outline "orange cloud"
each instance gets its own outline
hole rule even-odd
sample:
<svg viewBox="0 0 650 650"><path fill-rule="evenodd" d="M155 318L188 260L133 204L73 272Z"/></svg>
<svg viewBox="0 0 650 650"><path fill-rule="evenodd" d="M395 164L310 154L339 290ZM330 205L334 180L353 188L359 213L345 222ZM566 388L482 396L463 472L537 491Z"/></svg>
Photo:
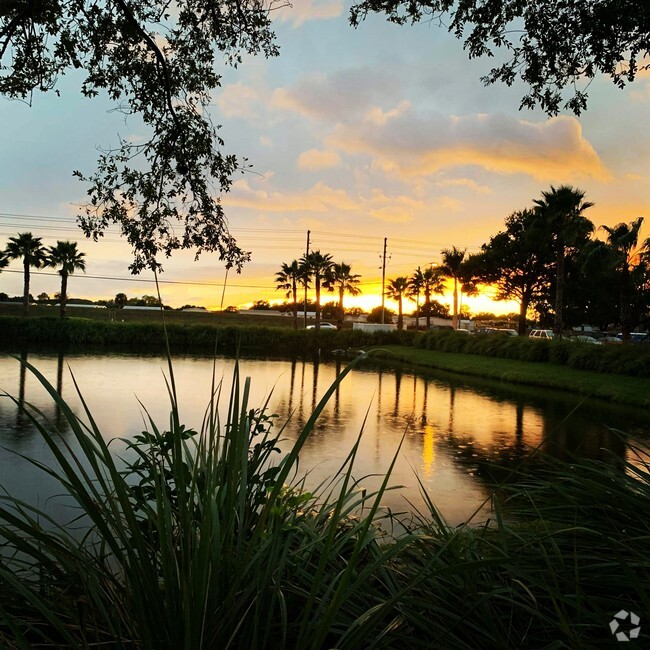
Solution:
<svg viewBox="0 0 650 650"><path fill-rule="evenodd" d="M244 208L269 213L295 213L336 214L346 213L360 217L369 216L378 220L399 223L411 221L417 216L437 204L449 207L454 200L448 197L442 197L425 202L405 195L388 196L380 189L372 189L368 195L352 196L347 190L335 189L321 182L302 192L283 192L252 188L247 180L240 180L233 184L231 192L222 197L225 208Z"/></svg>
<svg viewBox="0 0 650 650"><path fill-rule="evenodd" d="M298 168L303 170L314 171L336 167L340 164L341 160L340 156L335 152L318 150L313 148L304 152L299 157L297 163Z"/></svg>
<svg viewBox="0 0 650 650"><path fill-rule="evenodd" d="M281 22L291 22L294 28L299 27L306 22L313 20L325 20L335 18L341 15L343 11L343 5L342 0L300 0L294 4L287 3L276 10L272 13L273 18Z"/></svg>
<svg viewBox="0 0 650 650"><path fill-rule="evenodd" d="M500 174L523 173L546 182L576 177L588 177L604 180L609 179L609 173L596 152L583 135L580 123L572 117L557 117L538 123L531 122L504 115L444 116L440 114L420 114L410 110L401 112L381 125L375 120L367 120L355 125L338 125L326 142L330 147L354 154L365 154L371 156L375 166L390 174L398 173L406 177L428 175L443 169L460 166L475 165Z"/></svg>

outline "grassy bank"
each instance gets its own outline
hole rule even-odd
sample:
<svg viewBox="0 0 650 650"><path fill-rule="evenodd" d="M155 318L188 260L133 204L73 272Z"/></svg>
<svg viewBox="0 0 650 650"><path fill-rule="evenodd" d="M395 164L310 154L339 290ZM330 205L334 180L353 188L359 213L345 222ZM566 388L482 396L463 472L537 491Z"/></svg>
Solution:
<svg viewBox="0 0 650 650"><path fill-rule="evenodd" d="M367 493L354 479L355 446L335 477L314 492L305 492L296 471L300 453L326 403L348 372L346 368L315 409L288 455L272 464L283 424L248 403L249 383L235 375L225 422L219 422L214 401L208 406L202 431L190 431L180 423L172 384L169 426L161 429L149 420L146 431L124 442L132 458L125 470L119 470L105 437L86 413L81 420L39 373L35 372L68 422L69 435L63 440L37 411L27 411L58 463L42 470L58 479L71 507L69 524L52 521L42 509L12 500L10 491L0 501L0 645L10 648L55 647L193 650L199 648L351 649L363 648L466 648L617 647L608 625L614 614L624 608L643 614L650 599L648 547L650 523L638 514L650 510L650 466L642 459L624 466L596 463L562 465L549 460L528 476L523 466L516 481L498 488L509 503L505 519L497 502L490 526L448 527L432 505L414 518L382 513L381 503L390 475L377 493ZM79 536L81 521L88 534Z"/></svg>
<svg viewBox="0 0 650 650"><path fill-rule="evenodd" d="M627 405L650 408L650 379L607 374L580 370L558 365L488 357L470 354L442 352L409 346L387 345L377 352L380 358L389 365L397 362L410 369L437 369L460 374L480 377L524 385L556 389Z"/></svg>
<svg viewBox="0 0 650 650"><path fill-rule="evenodd" d="M452 332L435 332L424 334L397 331L368 333L356 330L295 330L285 327L241 326L170 322L166 320L168 341L172 350L178 352L198 351L208 353L235 354L239 352L274 357L290 357L329 354L336 350L350 350L353 356L356 350L380 347L390 350L390 355L385 356L384 363L401 363L413 368L431 368L525 385L557 389L613 402L650 408L650 377L643 376L650 364L650 351L644 346L618 346L604 350L588 345L509 339L498 337L470 337ZM64 320L51 317L28 318L0 316L0 340L5 349L16 349L26 346L48 346L73 348L164 352L166 348L165 332L158 313L156 322L111 322L75 317ZM599 365L600 372L578 369L566 365L563 361L595 359L601 364L606 359L607 366ZM627 367L633 376L613 373ZM503 357L507 355L524 356L525 360ZM461 352L468 345L473 353Z"/></svg>

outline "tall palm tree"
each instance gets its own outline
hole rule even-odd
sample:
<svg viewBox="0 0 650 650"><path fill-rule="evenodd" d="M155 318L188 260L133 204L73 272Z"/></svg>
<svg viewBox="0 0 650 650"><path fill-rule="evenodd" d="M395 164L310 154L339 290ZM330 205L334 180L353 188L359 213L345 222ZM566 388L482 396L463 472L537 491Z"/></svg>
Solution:
<svg viewBox="0 0 650 650"><path fill-rule="evenodd" d="M333 263L331 254L324 254L317 250L309 253L301 258L300 262L304 271L304 277L306 282L313 278L316 297L316 329L320 330L321 313L320 296L321 292L321 288L329 283L331 276Z"/></svg>
<svg viewBox="0 0 650 650"><path fill-rule="evenodd" d="M24 275L23 308L23 314L27 316L29 307L30 267L39 268L46 262L46 252L40 237L35 237L29 232L24 233L19 233L17 237L10 237L4 254L10 259L23 259Z"/></svg>
<svg viewBox="0 0 650 650"><path fill-rule="evenodd" d="M290 264L283 263L280 270L276 275L276 289L286 291L285 298L293 298L293 328L297 330L297 313L298 309L297 298L298 285L302 282L303 275L303 271L298 260L293 260Z"/></svg>
<svg viewBox="0 0 650 650"><path fill-rule="evenodd" d="M450 249L444 249L441 251L442 259L441 271L445 277L453 279L453 301L452 324L453 329L458 329L458 284L461 279L462 273L462 265L465 258L466 250L461 250L454 246Z"/></svg>
<svg viewBox="0 0 650 650"><path fill-rule="evenodd" d="M561 186L557 188L551 186L551 190L542 192L542 199L534 201L537 213L550 236L555 255L556 287L554 323L554 331L557 337L561 337L563 325L564 294L565 282L565 262L568 251L577 247L580 243L585 242L593 230L593 223L581 214L595 204L584 200L585 192L579 189L568 186Z"/></svg>
<svg viewBox="0 0 650 650"><path fill-rule="evenodd" d="M419 322L420 310L419 301L424 282L423 278L423 274L419 266L409 279L409 289L407 295L411 298L415 298L416 304L415 319L416 317L416 331L419 331Z"/></svg>
<svg viewBox="0 0 650 650"><path fill-rule="evenodd" d="M618 276L619 292L619 308L622 337L624 342L629 342L633 321L631 293L632 295L631 275L637 261L642 257L650 252L650 239L646 240L641 247L637 249L639 233L644 218L640 217L629 224L625 223L620 223L613 227L601 226L608 233L607 242L608 247L613 256L615 272Z"/></svg>
<svg viewBox="0 0 650 650"><path fill-rule="evenodd" d="M46 265L54 267L60 267L58 272L61 276L60 307L60 317L65 319L65 313L67 301L67 288L68 276L78 270L85 271L85 253L78 251L76 242L64 241L57 241L56 246L48 247Z"/></svg>
<svg viewBox="0 0 650 650"><path fill-rule="evenodd" d="M389 298L398 301L398 317L397 326L398 330L403 330L403 297L409 292L409 278L405 276L401 276L394 279L389 280L386 293Z"/></svg>
<svg viewBox="0 0 650 650"><path fill-rule="evenodd" d="M359 295L361 291L358 287L361 275L351 273L351 265L342 262L339 264L336 263L332 265L331 276L327 283L327 288L331 290L337 290L339 295L338 306L338 329L342 329L344 317L344 307L343 303L345 293L355 296Z"/></svg>
<svg viewBox="0 0 650 650"><path fill-rule="evenodd" d="M426 329L430 330L431 306L431 293L444 294L444 288L443 277L439 267L430 266L422 272L422 288L425 300L424 307L425 305Z"/></svg>

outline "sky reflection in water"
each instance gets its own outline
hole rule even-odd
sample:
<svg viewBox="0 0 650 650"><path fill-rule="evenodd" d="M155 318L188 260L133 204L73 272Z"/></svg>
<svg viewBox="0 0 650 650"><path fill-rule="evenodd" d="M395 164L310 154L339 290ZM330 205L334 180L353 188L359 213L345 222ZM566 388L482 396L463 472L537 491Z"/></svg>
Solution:
<svg viewBox="0 0 650 650"><path fill-rule="evenodd" d="M335 473L364 429L353 475L369 490L378 487L403 437L404 441L390 483L405 488L388 494L382 502L396 510L411 509L406 499L417 507L424 507L415 474L445 518L456 525L477 514L479 520L489 517L490 489L484 479L486 463L495 462L512 468L539 445L561 459L574 454L602 458L607 452L622 459L626 449L606 424L648 439L648 415L568 396L538 391L522 391L512 387L440 377L434 378L376 369L355 369L344 381L329 402L301 454L299 475L310 472L307 483L311 488ZM145 428L145 417L139 399L160 428L169 423L169 405L164 378L166 360L155 356L70 354L66 356L29 353L28 358L62 394L78 415L84 412L70 376L69 366L99 427L107 439L129 437ZM322 363L243 359L240 363L241 377L251 376L250 408L261 407L268 398L269 409L282 425L292 413L283 448L287 449L343 366L341 361ZM0 398L0 484L13 493L41 503L58 490L35 469L8 450L48 462L50 454L27 418L8 397ZM209 399L213 364L209 358L187 356L174 359L174 371L181 412L181 422L199 429ZM37 379L13 358L0 356L0 388L19 399L37 405L66 435L63 418ZM222 396L227 397L231 384L234 361L220 358L216 366L217 381L223 381ZM124 452L124 443L114 441L115 452ZM221 412L225 415L228 399L222 398Z"/></svg>

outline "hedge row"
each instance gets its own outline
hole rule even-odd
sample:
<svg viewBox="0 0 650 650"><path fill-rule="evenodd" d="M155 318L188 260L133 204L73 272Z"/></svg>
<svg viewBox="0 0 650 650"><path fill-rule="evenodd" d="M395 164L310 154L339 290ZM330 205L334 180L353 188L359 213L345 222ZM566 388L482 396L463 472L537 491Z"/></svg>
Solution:
<svg viewBox="0 0 650 650"><path fill-rule="evenodd" d="M496 336L478 335L473 336L448 330L438 330L416 335L414 346L438 351L464 353L532 362L557 364L583 370L643 377L650 377L650 345L595 345L587 343L575 342L565 339L561 341L535 340L525 337Z"/></svg>
<svg viewBox="0 0 650 650"><path fill-rule="evenodd" d="M238 350L282 356L309 354L318 351L329 352L335 349L397 344L411 345L415 333L394 331L369 333L355 330L325 330L319 331L253 326L224 326L167 324L167 334L171 348L186 350L195 349L210 352L215 350L216 343L218 353L231 354ZM0 340L5 346L16 347L26 343L59 346L107 347L147 351L165 349L165 335L161 323L105 322L79 318L64 319L52 318L25 319L20 317L0 317Z"/></svg>

